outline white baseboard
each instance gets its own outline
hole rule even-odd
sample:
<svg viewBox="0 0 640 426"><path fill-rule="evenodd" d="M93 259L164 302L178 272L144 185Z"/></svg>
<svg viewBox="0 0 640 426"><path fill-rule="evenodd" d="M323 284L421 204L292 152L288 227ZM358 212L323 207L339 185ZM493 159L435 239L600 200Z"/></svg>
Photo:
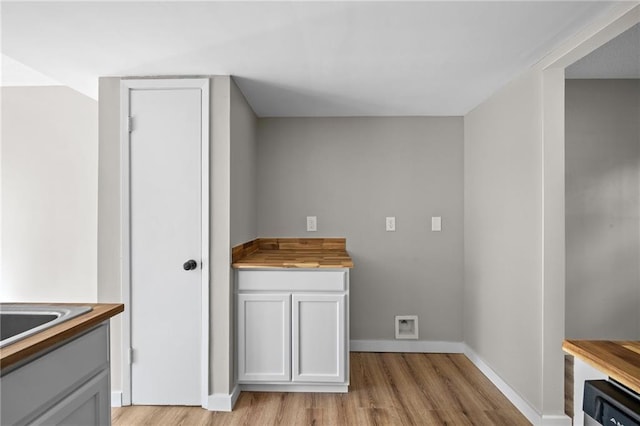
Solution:
<svg viewBox="0 0 640 426"><path fill-rule="evenodd" d="M572 421L570 417L564 414L559 415L543 415L542 420L540 424L543 426L572 426Z"/></svg>
<svg viewBox="0 0 640 426"><path fill-rule="evenodd" d="M405 352L428 353L463 353L465 344L461 342L434 341L408 340L350 340L350 352Z"/></svg>
<svg viewBox="0 0 640 426"><path fill-rule="evenodd" d="M231 412L240 394L240 387L236 384L230 394L215 394L209 395L208 402L206 409L210 411L218 411Z"/></svg>
<svg viewBox="0 0 640 426"><path fill-rule="evenodd" d="M572 426L571 418L563 414L557 415L542 415L523 398L510 386L487 364L486 364L478 354L465 344L464 347L464 354L505 396L533 425L548 426Z"/></svg>
<svg viewBox="0 0 640 426"><path fill-rule="evenodd" d="M490 367L469 347L465 345L464 353L471 362L487 377L532 424L537 425L541 424L542 417L538 411L534 408L512 388Z"/></svg>
<svg viewBox="0 0 640 426"><path fill-rule="evenodd" d="M111 394L111 407L122 407L122 391L112 391Z"/></svg>

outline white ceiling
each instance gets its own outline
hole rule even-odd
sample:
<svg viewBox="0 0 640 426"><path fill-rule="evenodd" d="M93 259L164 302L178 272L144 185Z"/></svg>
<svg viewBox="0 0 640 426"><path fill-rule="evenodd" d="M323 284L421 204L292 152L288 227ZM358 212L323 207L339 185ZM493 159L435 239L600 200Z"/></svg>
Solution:
<svg viewBox="0 0 640 426"><path fill-rule="evenodd" d="M518 74L535 63L556 46L613 6L607 2L338 2L235 2L22 2L1 4L2 53L23 65L97 99L98 76L157 75L233 75L258 116L464 115ZM3 82L12 80L9 68L3 67Z"/></svg>
<svg viewBox="0 0 640 426"><path fill-rule="evenodd" d="M640 24L637 24L618 36L567 68L566 73L567 78L581 79L590 78L631 78L640 79Z"/></svg>

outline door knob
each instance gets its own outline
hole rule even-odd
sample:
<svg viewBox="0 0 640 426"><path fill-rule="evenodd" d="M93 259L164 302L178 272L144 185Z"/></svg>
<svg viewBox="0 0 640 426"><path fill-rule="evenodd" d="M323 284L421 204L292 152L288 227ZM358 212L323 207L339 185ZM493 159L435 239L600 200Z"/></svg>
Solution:
<svg viewBox="0 0 640 426"><path fill-rule="evenodd" d="M186 262L183 265L184 270L188 271L189 270L196 269L198 265L198 264L195 260L191 259Z"/></svg>

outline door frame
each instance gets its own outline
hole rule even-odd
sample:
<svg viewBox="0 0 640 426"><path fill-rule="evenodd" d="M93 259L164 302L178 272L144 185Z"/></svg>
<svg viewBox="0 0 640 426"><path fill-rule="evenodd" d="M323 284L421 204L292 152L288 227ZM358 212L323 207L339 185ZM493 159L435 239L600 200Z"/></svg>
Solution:
<svg viewBox="0 0 640 426"><path fill-rule="evenodd" d="M201 339L200 343L201 367L201 382L200 386L201 406L206 408L208 401L209 365L209 286L210 279L209 220L209 204L210 200L209 189L209 117L210 83L208 78L164 79L147 78L149 79L122 79L120 86L120 164L121 186L121 274L122 296L125 307L122 324L122 405L131 405L131 311L131 271L130 258L131 254L130 213L130 136L129 127L130 105L130 90L163 90L200 89L201 93L201 229L202 274L201 289Z"/></svg>

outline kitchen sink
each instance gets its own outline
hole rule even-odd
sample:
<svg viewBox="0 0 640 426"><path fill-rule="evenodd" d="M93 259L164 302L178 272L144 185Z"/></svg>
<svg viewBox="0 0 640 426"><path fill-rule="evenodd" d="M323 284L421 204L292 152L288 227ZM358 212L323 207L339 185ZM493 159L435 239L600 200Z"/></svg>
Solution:
<svg viewBox="0 0 640 426"><path fill-rule="evenodd" d="M0 303L0 348L8 345L82 314L91 311L91 306L72 306L32 304L16 304Z"/></svg>

